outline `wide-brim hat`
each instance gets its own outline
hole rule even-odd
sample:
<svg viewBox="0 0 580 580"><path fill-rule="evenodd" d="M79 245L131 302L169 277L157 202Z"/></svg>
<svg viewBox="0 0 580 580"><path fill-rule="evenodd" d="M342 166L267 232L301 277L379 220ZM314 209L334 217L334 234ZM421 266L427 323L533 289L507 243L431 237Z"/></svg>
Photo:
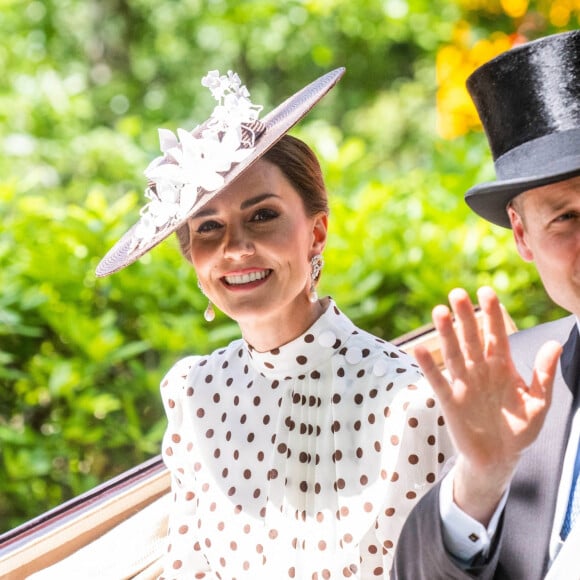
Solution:
<svg viewBox="0 0 580 580"><path fill-rule="evenodd" d="M567 179L580 174L580 30L545 37L514 47L479 67L467 80L467 87L481 119L492 153L497 180L477 185L468 190L465 196L466 203L478 214L492 223L510 228L506 207L514 197L525 191Z"/></svg>
<svg viewBox="0 0 580 580"><path fill-rule="evenodd" d="M342 66L320 77L291 96L261 119L257 117L261 107L249 102L249 93L236 74L231 72L221 77L217 71L210 72L202 81L212 92L218 103L209 119L191 131L178 129L178 139L170 131L160 130L161 148L164 154L153 161L145 172L150 182L145 194L149 200L141 213L141 217L104 256L96 268L96 275L102 277L114 273L134 262L186 223L188 219L222 191L268 151L332 89L346 71Z"/></svg>

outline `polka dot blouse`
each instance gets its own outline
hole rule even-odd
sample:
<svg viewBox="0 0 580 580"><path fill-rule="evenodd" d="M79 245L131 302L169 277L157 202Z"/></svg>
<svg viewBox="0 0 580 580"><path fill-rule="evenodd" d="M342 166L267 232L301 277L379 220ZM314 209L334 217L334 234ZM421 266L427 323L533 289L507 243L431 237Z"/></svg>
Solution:
<svg viewBox="0 0 580 580"><path fill-rule="evenodd" d="M305 334L277 349L261 353L240 339L206 357L191 356L178 362L162 381L161 389L168 420L162 453L172 476L172 506L162 578L277 579L382 578L388 575L396 542L407 513L436 478L444 460L451 452L439 406L412 359L389 343L360 330L331 302L326 311Z"/></svg>

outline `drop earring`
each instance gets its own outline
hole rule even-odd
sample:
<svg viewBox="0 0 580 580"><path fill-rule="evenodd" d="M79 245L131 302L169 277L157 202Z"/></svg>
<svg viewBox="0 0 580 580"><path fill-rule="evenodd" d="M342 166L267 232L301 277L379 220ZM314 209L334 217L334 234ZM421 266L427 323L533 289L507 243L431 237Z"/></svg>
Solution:
<svg viewBox="0 0 580 580"><path fill-rule="evenodd" d="M212 322L215 318L215 313L212 302L208 298L208 304L204 312L204 319L208 322ZM203 289L199 280L198 281L198 286L203 295L207 297Z"/></svg>
<svg viewBox="0 0 580 580"><path fill-rule="evenodd" d="M208 304L204 312L204 319L208 322L212 322L215 318L215 313L212 302L208 300Z"/></svg>
<svg viewBox="0 0 580 580"><path fill-rule="evenodd" d="M315 254L311 259L310 287L308 293L308 298L311 303L314 303L318 301L318 295L316 289L316 283L319 279L320 273L324 264L323 257L319 254Z"/></svg>

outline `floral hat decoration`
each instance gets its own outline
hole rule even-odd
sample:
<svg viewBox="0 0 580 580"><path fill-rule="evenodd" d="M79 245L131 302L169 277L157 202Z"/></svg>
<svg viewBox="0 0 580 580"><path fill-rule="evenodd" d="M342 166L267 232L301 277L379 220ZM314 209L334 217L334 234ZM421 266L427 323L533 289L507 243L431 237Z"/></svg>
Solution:
<svg viewBox="0 0 580 580"><path fill-rule="evenodd" d="M162 154L151 162L144 172L149 182L144 194L148 201L141 210L139 219L106 254L97 266L96 276L103 277L118 271L134 262L186 223L189 218L237 178L278 141L313 108L315 104L333 88L345 72L345 68L338 68L322 76L293 95L261 119L259 117L262 107L251 102L249 93L237 74L229 71L227 75L220 75L218 71L211 71L202 80L202 85L208 88L218 103L207 120L192 131L177 128L177 135L166 129L158 129Z"/></svg>

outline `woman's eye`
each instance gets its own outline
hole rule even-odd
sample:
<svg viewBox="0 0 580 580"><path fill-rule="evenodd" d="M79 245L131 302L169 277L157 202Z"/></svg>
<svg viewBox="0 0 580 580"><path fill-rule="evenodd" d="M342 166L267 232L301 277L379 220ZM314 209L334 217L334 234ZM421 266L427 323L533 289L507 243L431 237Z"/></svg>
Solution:
<svg viewBox="0 0 580 580"><path fill-rule="evenodd" d="M256 222L265 221L271 220L277 218L279 214L275 210L265 208L261 208L254 213L251 220Z"/></svg>
<svg viewBox="0 0 580 580"><path fill-rule="evenodd" d="M220 228L222 226L217 221L213 220L208 220L210 221L206 221L199 225L200 226L196 229L197 233L208 233Z"/></svg>

